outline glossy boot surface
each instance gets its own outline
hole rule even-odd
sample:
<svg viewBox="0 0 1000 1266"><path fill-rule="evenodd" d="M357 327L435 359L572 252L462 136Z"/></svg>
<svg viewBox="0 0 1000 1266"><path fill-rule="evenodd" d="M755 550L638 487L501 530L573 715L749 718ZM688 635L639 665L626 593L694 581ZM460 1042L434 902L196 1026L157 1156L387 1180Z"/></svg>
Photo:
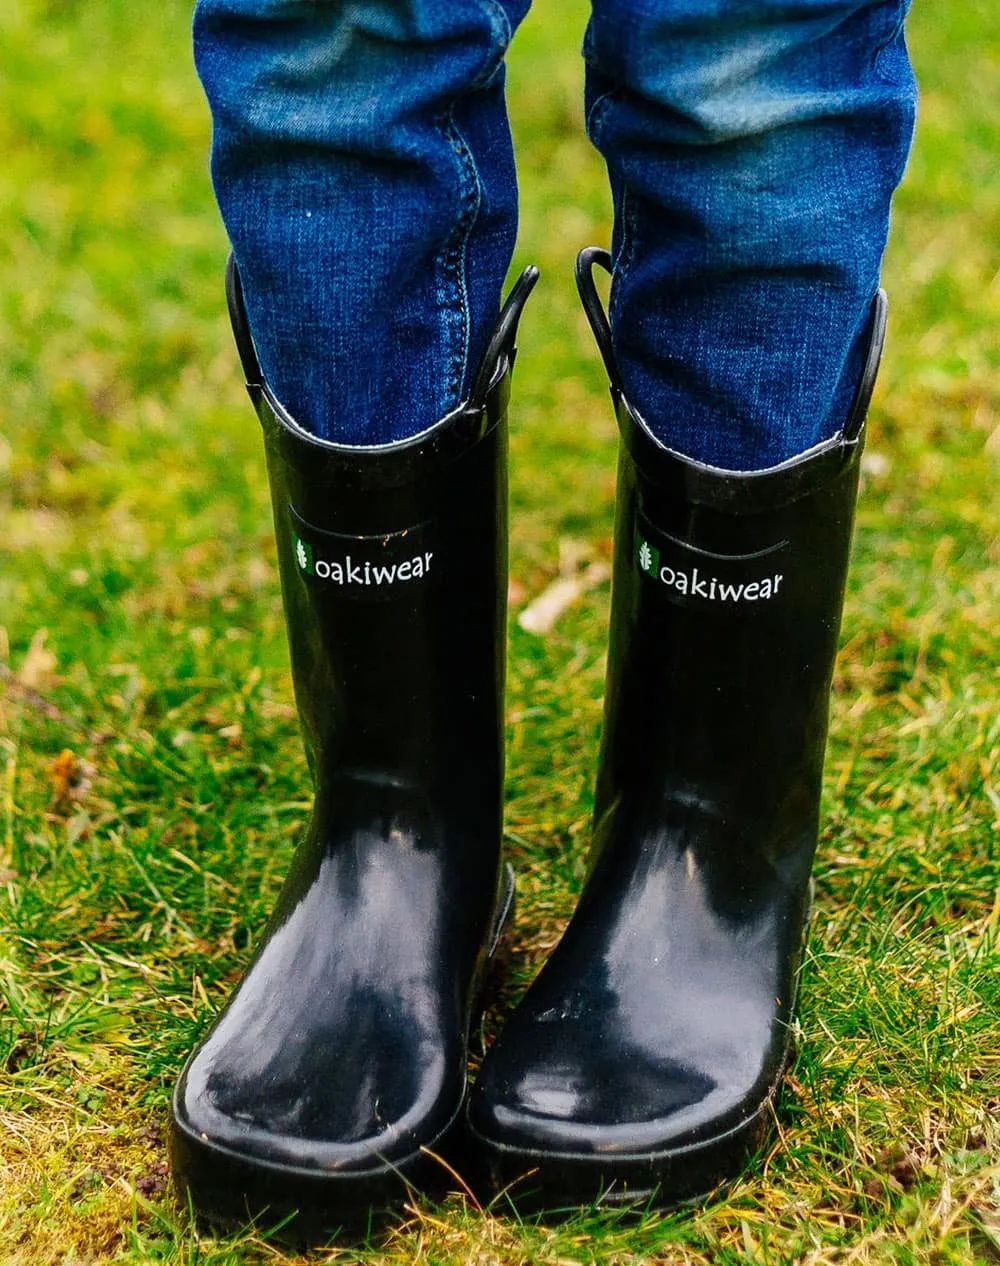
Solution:
<svg viewBox="0 0 1000 1266"><path fill-rule="evenodd" d="M593 1200L669 1204L702 1195L736 1172L765 1138L786 1061L809 899L831 681L842 607L865 415L884 330L884 298L873 313L872 352L850 419L837 437L790 462L760 473L732 474L699 465L665 449L612 386L621 435L610 644L591 871L568 930L489 1053L470 1101L470 1127L494 1190L509 1189L512 1199L550 1209ZM587 272L581 288L591 314L597 301Z"/></svg>
<svg viewBox="0 0 1000 1266"><path fill-rule="evenodd" d="M315 439L286 415L260 375L242 308L238 279L230 270L231 311L251 396L263 426L296 697L316 791L314 811L262 943L236 992L182 1072L173 1100L172 1160L179 1191L208 1219L244 1219L264 1214L270 1226L295 1213L294 1230L309 1235L366 1223L371 1213L399 1206L409 1186L432 1187L446 1174L438 1157L462 1108L466 1086L467 1037L477 988L512 900L512 880L501 859L503 690L506 583L506 415L516 322L535 275L526 275L507 303L469 403L414 439L381 448L349 448Z"/></svg>

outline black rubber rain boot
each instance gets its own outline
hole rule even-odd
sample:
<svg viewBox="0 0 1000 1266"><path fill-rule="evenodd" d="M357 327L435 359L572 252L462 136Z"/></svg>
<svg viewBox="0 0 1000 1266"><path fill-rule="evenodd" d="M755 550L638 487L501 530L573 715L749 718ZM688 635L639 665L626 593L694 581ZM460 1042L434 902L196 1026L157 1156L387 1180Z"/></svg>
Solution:
<svg viewBox="0 0 1000 1266"><path fill-rule="evenodd" d="M461 1114L466 1090L468 1033L484 971L513 901L513 875L501 860L506 579L506 415L517 321L538 273L528 269L506 303L468 403L413 439L377 448L350 448L314 438L288 417L262 380L233 263L226 279L233 323L251 397L263 426L296 696L316 790L314 812L261 945L229 1004L186 1064L173 1097L172 1166L179 1194L208 1220L293 1219L288 1233L309 1238L344 1228L364 1230L370 1219L400 1206L410 1188L435 1190L447 1176L439 1156Z"/></svg>
<svg viewBox="0 0 1000 1266"><path fill-rule="evenodd" d="M605 252L586 251L577 266L581 293L609 369L621 436L609 660L591 872L567 932L490 1051L469 1102L470 1127L492 1187L529 1207L556 1208L584 1202L673 1204L702 1195L738 1172L765 1137L787 1060L815 848L830 685L842 609L864 422L884 333L884 295L874 304L869 357L851 414L841 434L793 460L759 473L725 473L666 450L630 409L617 382L606 319L590 275L594 261L610 266Z"/></svg>

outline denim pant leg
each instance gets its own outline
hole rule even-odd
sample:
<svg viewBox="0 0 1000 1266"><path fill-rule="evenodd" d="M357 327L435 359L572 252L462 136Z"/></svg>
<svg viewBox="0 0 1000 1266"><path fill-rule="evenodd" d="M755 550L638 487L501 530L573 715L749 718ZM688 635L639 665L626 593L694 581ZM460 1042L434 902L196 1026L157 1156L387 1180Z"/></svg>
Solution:
<svg viewBox="0 0 1000 1266"><path fill-rule="evenodd" d="M198 0L194 26L195 58L213 116L212 173L216 194L240 271L251 326L262 365L275 394L301 424L320 436L351 444L383 444L417 433L462 402L495 318L516 232L517 192L504 96L503 54L529 0Z"/></svg>
<svg viewBox="0 0 1000 1266"><path fill-rule="evenodd" d="M726 469L758 469L780 462L835 434L844 422L860 368L862 347L887 235L890 198L902 175L912 135L916 93L902 33L907 0L596 0L586 40L588 130L609 168L615 211L611 316L614 345L627 398L662 441L685 454Z"/></svg>

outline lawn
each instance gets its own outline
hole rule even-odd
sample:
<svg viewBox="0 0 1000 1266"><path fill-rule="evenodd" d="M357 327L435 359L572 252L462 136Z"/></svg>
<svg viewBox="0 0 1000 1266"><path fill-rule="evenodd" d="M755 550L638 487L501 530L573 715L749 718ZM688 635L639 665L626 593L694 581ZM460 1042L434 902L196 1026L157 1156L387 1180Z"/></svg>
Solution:
<svg viewBox="0 0 1000 1266"><path fill-rule="evenodd" d="M242 390L221 297L225 243L207 180L208 119L188 57L188 0L4 0L0 14L0 1116L0 1263L162 1262L206 1265L297 1260L251 1232L225 1240L198 1234L171 1194L164 1152L168 1094L184 1058L237 978L271 905L308 809L308 779L293 709L259 436ZM585 1209L560 1223L521 1223L503 1206L483 1211L457 1193L440 1206L419 1203L378 1243L326 1249L328 1261L468 1263L1000 1263L1000 722L997 685L1000 557L1000 33L992 0L919 7L910 35L923 93L917 147L897 204L885 278L892 304L889 345L873 411L835 694L813 921L794 1066L775 1144L758 1166L704 1207L636 1220ZM537 6L511 51L511 102L522 172L523 223L515 264L540 263L544 282L524 321L513 412L507 837L521 892L509 1006L556 940L582 881L600 717L608 584L589 587L545 636L521 630L516 615L555 578L609 558L616 441L602 371L572 289L571 264L580 245L609 241L609 207L601 165L583 136L578 56L584 5Z"/></svg>

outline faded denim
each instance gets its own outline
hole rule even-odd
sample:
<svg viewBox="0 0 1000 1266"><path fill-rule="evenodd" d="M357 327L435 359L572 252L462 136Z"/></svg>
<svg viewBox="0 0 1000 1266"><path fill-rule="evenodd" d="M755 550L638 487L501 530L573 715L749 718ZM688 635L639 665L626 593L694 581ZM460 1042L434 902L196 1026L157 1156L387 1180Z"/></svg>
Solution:
<svg viewBox="0 0 1000 1266"><path fill-rule="evenodd" d="M595 0L586 40L588 132L607 163L614 203L612 331L627 395L657 435L677 450L724 468L754 469L774 464L835 433L846 415L886 239L891 195L902 174L912 135L916 93L902 32L906 0ZM529 0L199 0L195 17L195 58L213 113L212 179L243 279L250 321L266 375L287 409L316 434L355 444L384 443L416 433L462 401L495 317L516 234L517 196L512 145L504 101L503 56Z"/></svg>

